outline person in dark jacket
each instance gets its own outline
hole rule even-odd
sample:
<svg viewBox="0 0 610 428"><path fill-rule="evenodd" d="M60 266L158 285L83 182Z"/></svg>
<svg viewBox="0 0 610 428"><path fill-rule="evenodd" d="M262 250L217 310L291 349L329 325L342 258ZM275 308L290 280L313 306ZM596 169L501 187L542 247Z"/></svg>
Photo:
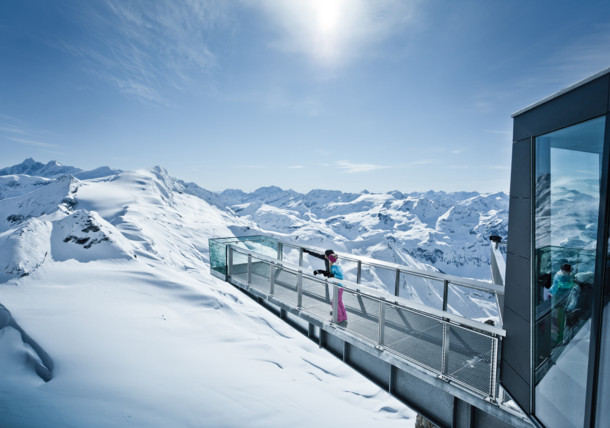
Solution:
<svg viewBox="0 0 610 428"><path fill-rule="evenodd" d="M314 270L314 275L322 274L326 277L332 277L330 266L329 256L334 256L336 261L336 255L332 249L326 250L324 254L317 253L313 251L307 249L303 249L303 252L317 258L324 260L325 264L325 270Z"/></svg>

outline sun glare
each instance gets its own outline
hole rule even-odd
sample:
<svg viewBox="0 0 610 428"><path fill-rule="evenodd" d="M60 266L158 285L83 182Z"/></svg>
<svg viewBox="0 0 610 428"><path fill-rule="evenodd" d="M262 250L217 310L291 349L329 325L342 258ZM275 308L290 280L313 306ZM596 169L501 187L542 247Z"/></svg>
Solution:
<svg viewBox="0 0 610 428"><path fill-rule="evenodd" d="M327 64L337 61L340 53L343 35L342 18L345 13L346 2L343 0L314 0L311 4L313 10L314 36L315 50L317 58Z"/></svg>
<svg viewBox="0 0 610 428"><path fill-rule="evenodd" d="M329 34L336 30L339 22L341 4L341 0L318 0L313 2L314 12L316 16L317 30L323 34Z"/></svg>

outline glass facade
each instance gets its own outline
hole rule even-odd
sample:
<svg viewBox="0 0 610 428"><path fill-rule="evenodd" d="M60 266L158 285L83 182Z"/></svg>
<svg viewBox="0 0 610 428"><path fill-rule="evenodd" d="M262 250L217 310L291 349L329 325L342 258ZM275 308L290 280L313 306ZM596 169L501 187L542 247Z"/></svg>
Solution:
<svg viewBox="0 0 610 428"><path fill-rule="evenodd" d="M597 398L596 409L596 427L610 427L610 408L608 405L608 394L610 394L610 237L609 237L607 258L605 264L605 270L603 300L602 320L600 348L600 364L598 376ZM606 223L609 227L610 219L606 218Z"/></svg>
<svg viewBox="0 0 610 428"><path fill-rule="evenodd" d="M592 304L596 263L596 248L601 196L602 159L605 124L605 116L594 119L535 138L534 145L534 266L533 289L534 317L533 333L534 337L533 360L535 392L534 411L537 418L547 427L582 427L585 420Z"/></svg>

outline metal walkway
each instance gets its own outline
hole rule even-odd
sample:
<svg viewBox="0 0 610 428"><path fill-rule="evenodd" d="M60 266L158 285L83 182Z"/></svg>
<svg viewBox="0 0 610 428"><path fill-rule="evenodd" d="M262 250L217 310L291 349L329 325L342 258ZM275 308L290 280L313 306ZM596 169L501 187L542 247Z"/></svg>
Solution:
<svg viewBox="0 0 610 428"><path fill-rule="evenodd" d="M447 311L450 287L464 287L493 295L498 302L503 294L503 286L411 269L407 267L339 253L341 263L348 272L345 280L325 279L310 274L303 267L303 247L262 236L210 239L210 267L214 275L240 288L338 356L438 425L450 427L505 426L531 426L523 415L503 404L503 395L498 383L499 351L505 332L502 328L465 318ZM439 309L420 305L400 297L400 285L410 281L424 281L441 288L443 299ZM368 288L362 284L362 272L372 268L377 276L394 278L394 295ZM343 288L343 301L349 319L342 323L336 323L338 287Z"/></svg>

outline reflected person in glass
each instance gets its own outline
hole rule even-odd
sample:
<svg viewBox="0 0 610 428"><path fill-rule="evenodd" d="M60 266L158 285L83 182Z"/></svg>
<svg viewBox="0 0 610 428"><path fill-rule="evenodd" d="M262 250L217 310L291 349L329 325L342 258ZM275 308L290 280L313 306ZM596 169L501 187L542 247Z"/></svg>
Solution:
<svg viewBox="0 0 610 428"><path fill-rule="evenodd" d="M552 305L554 316L553 318L556 325L556 330L555 345L561 345L564 341L564 333L566 321L565 312L566 305L570 292L575 285L572 275L572 266L568 263L564 263L555 275L553 279L553 283L549 291L550 291L552 298Z"/></svg>

